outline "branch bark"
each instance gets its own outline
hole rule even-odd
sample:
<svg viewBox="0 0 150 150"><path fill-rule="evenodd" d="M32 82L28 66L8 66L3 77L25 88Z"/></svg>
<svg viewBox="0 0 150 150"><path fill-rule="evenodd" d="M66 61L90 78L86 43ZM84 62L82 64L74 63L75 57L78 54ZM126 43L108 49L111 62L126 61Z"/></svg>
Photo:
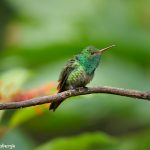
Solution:
<svg viewBox="0 0 150 150"><path fill-rule="evenodd" d="M119 88L117 88L104 86L103 87L99 87L85 88L80 88L78 89L65 91L61 93L56 94L51 96L47 96L36 98L31 99L23 101L17 102L0 103L0 110L15 109L29 107L43 104L50 103L55 101L59 101L64 100L70 97L82 95L92 94L97 93L101 93L117 95L134 98L136 99L134 100L141 99L150 101L150 93L146 92L145 92L134 90Z"/></svg>

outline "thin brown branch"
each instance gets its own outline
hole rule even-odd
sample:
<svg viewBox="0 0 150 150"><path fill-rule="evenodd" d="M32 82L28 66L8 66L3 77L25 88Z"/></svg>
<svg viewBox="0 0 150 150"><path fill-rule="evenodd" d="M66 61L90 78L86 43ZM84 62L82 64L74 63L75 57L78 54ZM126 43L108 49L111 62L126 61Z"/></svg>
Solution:
<svg viewBox="0 0 150 150"><path fill-rule="evenodd" d="M137 99L142 99L149 100L150 102L150 93L146 92L139 91L126 89L110 87L102 86L104 87L99 87L85 88L81 88L74 90L70 90L60 93L51 96L47 96L36 98L30 99L25 101L15 102L4 103L0 103L0 110L14 109L21 108L29 107L43 104L47 103L51 103L51 102L64 100L70 97L82 95L92 94L97 93L101 93L117 95L134 98Z"/></svg>

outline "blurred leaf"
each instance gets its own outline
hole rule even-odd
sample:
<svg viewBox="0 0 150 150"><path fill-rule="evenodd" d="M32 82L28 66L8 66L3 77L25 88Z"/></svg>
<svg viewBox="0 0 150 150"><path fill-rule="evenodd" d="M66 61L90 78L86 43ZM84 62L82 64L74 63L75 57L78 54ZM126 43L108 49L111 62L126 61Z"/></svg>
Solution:
<svg viewBox="0 0 150 150"><path fill-rule="evenodd" d="M2 83L1 84L0 95L4 96L4 98L6 97L7 100L8 97L8 99L12 97L10 96L16 93L20 90L23 85L27 80L30 74L29 71L28 71L24 69L13 69L8 71L7 71L2 74L1 75L0 79ZM5 100L5 99L2 99L4 100Z"/></svg>
<svg viewBox="0 0 150 150"><path fill-rule="evenodd" d="M150 133L150 130L146 130L148 131L145 131L138 133L128 136L124 137L121 142L119 148L121 150L150 150L150 135L149 137Z"/></svg>
<svg viewBox="0 0 150 150"><path fill-rule="evenodd" d="M36 115L36 113L33 108L24 108L26 109L18 110L13 114L13 115L10 121L9 126L12 128L16 127L21 124L25 122L26 121L27 121Z"/></svg>
<svg viewBox="0 0 150 150"><path fill-rule="evenodd" d="M99 133L87 133L89 134L84 134L79 136L68 138L62 138L54 140L48 143L43 145L36 149L37 150L101 150L99 149L108 150L115 150L116 142L116 140L111 137L106 135L107 134Z"/></svg>
<svg viewBox="0 0 150 150"><path fill-rule="evenodd" d="M27 108L23 108L25 109L15 111L15 112L11 118L9 122L9 126L10 128L14 128L26 122L27 121L28 121L33 118L37 116L38 115L40 115L44 113L44 110L42 109L42 113L39 109L40 112L37 112L36 109L36 107L39 108L37 107L41 108L43 107L41 106L37 106L35 107Z"/></svg>
<svg viewBox="0 0 150 150"><path fill-rule="evenodd" d="M1 110L0 113L0 121L1 121L5 111L3 110Z"/></svg>

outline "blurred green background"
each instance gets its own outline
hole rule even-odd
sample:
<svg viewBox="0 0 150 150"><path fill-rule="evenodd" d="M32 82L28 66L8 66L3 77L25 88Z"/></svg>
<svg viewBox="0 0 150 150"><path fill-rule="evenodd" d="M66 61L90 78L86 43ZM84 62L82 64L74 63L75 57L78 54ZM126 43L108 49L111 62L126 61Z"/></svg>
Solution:
<svg viewBox="0 0 150 150"><path fill-rule="evenodd" d="M105 0L35 0L0 0L0 98L1 102L10 101L12 96L19 91L29 91L50 83L56 83L61 69L67 60L87 46L92 45L101 48L114 44L117 46L103 55L102 61L100 66L96 72L94 79L88 86L100 86L104 85L148 91L150 90L150 8L150 0L115 0L111 1ZM150 150L150 103L147 101L138 101L134 99L105 94L93 95L82 96L71 98L63 103L55 113L48 111L48 107L42 106L16 110L0 111L0 144L15 144L17 150L30 150L34 149L39 150ZM47 95L54 93L56 87L52 86Z"/></svg>

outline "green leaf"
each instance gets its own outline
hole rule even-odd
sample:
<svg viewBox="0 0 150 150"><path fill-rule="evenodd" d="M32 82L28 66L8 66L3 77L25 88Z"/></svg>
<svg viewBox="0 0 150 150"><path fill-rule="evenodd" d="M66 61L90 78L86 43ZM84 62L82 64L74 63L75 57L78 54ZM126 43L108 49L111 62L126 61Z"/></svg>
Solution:
<svg viewBox="0 0 150 150"><path fill-rule="evenodd" d="M0 79L2 81L2 85L0 89L0 93L3 95L4 95L9 98L11 95L19 91L23 85L27 80L30 74L28 70L27 72L27 70L22 68L23 69L19 68L17 68L4 72L5 73L1 74Z"/></svg>
<svg viewBox="0 0 150 150"><path fill-rule="evenodd" d="M120 145L119 148L119 150L150 150L150 130L144 130L146 131L137 132L139 133L131 134L129 137L129 135L124 137L119 145Z"/></svg>
<svg viewBox="0 0 150 150"><path fill-rule="evenodd" d="M99 133L88 133L79 136L67 138L62 138L51 141L43 145L36 149L37 150L101 150L99 149L106 150L110 149L113 150L117 145L117 144L116 140L111 137L106 135L107 134Z"/></svg>
<svg viewBox="0 0 150 150"><path fill-rule="evenodd" d="M17 110L13 115L9 123L9 127L12 128L14 128L22 124L22 123L26 123L24 122L28 121L37 115L36 112L33 107L31 108L25 108L21 110Z"/></svg>

